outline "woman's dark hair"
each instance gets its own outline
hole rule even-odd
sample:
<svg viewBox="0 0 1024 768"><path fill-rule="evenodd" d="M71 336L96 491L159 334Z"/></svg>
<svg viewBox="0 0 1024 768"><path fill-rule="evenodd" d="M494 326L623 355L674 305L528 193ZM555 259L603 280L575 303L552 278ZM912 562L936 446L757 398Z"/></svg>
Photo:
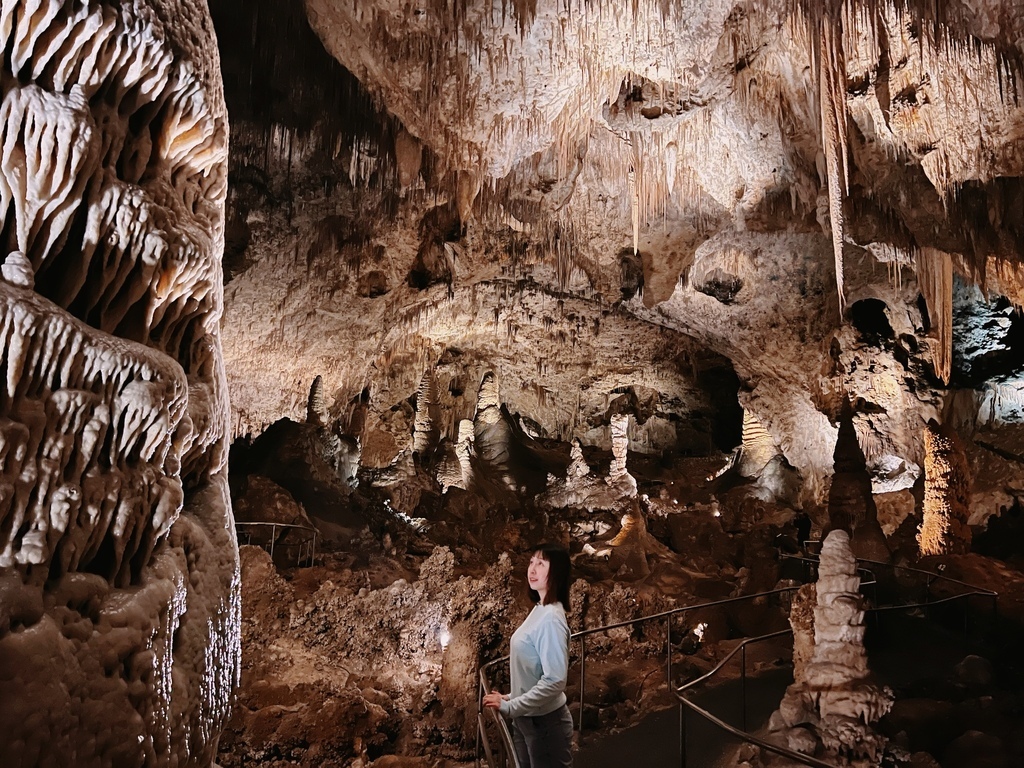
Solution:
<svg viewBox="0 0 1024 768"><path fill-rule="evenodd" d="M560 546L553 544L542 544L532 550L532 554L538 555L549 564L548 579L548 587L545 597L544 605L556 602L561 602L564 609L568 612L570 605L569 597L571 564L568 552ZM535 603L540 602L540 594L535 590L528 588L528 593L531 601Z"/></svg>

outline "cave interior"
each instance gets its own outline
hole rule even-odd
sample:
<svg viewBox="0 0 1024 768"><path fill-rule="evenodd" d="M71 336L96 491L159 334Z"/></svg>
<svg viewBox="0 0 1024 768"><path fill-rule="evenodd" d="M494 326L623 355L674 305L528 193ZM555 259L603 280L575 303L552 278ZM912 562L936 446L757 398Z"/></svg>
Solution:
<svg viewBox="0 0 1024 768"><path fill-rule="evenodd" d="M14 766L457 767L475 762L478 668L503 656L529 607L524 567L541 541L566 547L574 565L569 622L573 633L619 623L570 647L569 706L576 725L576 764L596 768L675 747L678 731L655 722L678 703L670 689L717 669L743 641L790 629L793 635L743 648L743 676L773 687L772 706L742 729L831 766L984 767L1024 765L1024 246L1024 4L1004 0L211 0L1 0L0 262L0 750ZM724 740L692 745L691 764L792 766L763 746ZM708 695L735 699L735 668Z"/></svg>

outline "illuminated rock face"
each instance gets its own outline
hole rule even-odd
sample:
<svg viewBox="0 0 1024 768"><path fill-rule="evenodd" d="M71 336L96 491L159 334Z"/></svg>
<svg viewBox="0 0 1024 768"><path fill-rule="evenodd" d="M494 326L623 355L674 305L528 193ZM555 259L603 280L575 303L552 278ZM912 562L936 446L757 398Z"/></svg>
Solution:
<svg viewBox="0 0 1024 768"><path fill-rule="evenodd" d="M925 494L923 519L917 538L922 555L959 554L970 551L971 530L968 524L969 517L970 473L962 444L952 429L940 427L933 422L925 427L924 438L926 451L925 462Z"/></svg>
<svg viewBox="0 0 1024 768"><path fill-rule="evenodd" d="M251 112L232 114L239 183L231 198L246 250L227 287L224 334L236 434L257 434L282 416L301 420L309 381L321 374L330 412L341 415L362 392L368 409L360 439L362 467L382 469L406 460L427 421L410 407L426 374L436 378L438 420L429 419L445 457L444 487L465 482L454 453L460 421L474 416L478 382L493 370L508 413L536 423L532 435L610 451L608 403L630 386L656 391L658 415L630 423L630 452L708 454L711 441L679 443L697 420L718 414L689 374L711 350L733 378L726 398L756 416L784 471L761 485L761 497L815 509L826 502L834 468L836 399L845 393L855 405L853 425L876 492L908 493L925 462L921 425L943 413L949 389L942 386L959 323L948 312L953 274L1002 294L1000 313L1023 296L1013 243L1020 241L1020 112L993 51L1020 46L1021 12L1008 2L911 3L899 12L883 3L848 2L836 16L843 48L830 77L832 118L846 100L849 187L843 196L843 311L836 288L834 136L823 136L817 27L829 20L800 16L816 3L591 2L565 15L563 2L427 2L414 6L392 0L309 1L304 7L333 61L314 38L282 42L265 65L234 69L246 83L278 65L279 81L294 84L264 122ZM341 81L353 91L341 102L358 116L338 129L318 103L289 123L293 92ZM1021 379L978 383L978 419L1021 421ZM220 0L232 16L256 6L261 24L283 5ZM293 71L291 51L317 50L322 58L306 72ZM887 330L860 328L866 307ZM962 98L966 77L980 93L973 107ZM997 508L1013 503L1001 481ZM358 109L369 92L381 110ZM974 33L981 53L963 57Z"/></svg>
<svg viewBox="0 0 1024 768"><path fill-rule="evenodd" d="M0 302L3 384L0 390L0 697L0 752L11 765L210 765L237 680L239 657L238 564L226 479L227 400L219 335L227 131L218 61L206 5L2 0L0 38L4 51L0 219L4 247Z"/></svg>
<svg viewBox="0 0 1024 768"><path fill-rule="evenodd" d="M690 0L599 1L571 8L561 1L424 3L414 9L397 0L307 0L307 16L326 48L401 125L371 148L361 139L343 141L356 187L363 170L412 201L416 190L440 191L452 231L426 249L403 234L418 223L400 220L369 237L382 254L364 274L388 273L379 285L398 286L428 254L444 279L417 298L394 288L382 304L410 308L400 324L389 325L375 309L345 344L376 336L368 350L399 350L386 362L435 360L453 340L449 321L476 337L468 347L483 358L469 379L499 367L501 380L532 385L502 393L512 410L529 415L562 439L587 438L570 396L589 371L555 371L571 330L556 319L552 338L539 338L529 329L541 316L537 295L583 297L608 307L612 296L626 312L603 320L603 329L631 314L628 332L634 341L646 335L633 318L682 334L728 357L741 383L741 399L804 481L804 501L824 501L837 434L823 402L841 390L871 406L854 423L877 484L893 491L911 486L925 455L919 427L940 409L935 383L950 376L952 274L976 279L1018 305L1024 295L1015 245L1024 232L1017 201L1024 164L1018 78L1007 73L1021 48L1024 12L1006 0L935 3L694 2ZM291 410L293 367L284 344L255 324L259 339L237 339L241 366L254 348L281 356L281 392L256 393L246 369L237 374L240 431L254 431ZM273 295L301 327L310 301L328 293L339 315L347 313L333 274L318 287L298 280ZM884 302L894 336L869 345L848 328L853 306L864 298ZM528 277L520 317L484 294L499 276ZM259 281L244 276L228 311L241 327L249 323ZM390 393L377 388L381 411L414 391L426 365L410 365ZM361 386L377 371L336 360L328 376L332 387ZM673 397L673 385L641 363L626 373ZM512 343L501 348L479 336L488 325L507 331ZM511 243L544 253L528 264L509 258ZM592 346L594 360L614 359L617 349L602 340ZM305 268L301 257L290 271L277 262L264 267L276 275ZM314 147L298 141L295 156L314 157ZM453 441L461 410L441 432ZM311 338L310 357L332 357ZM411 204L404 211L422 224L427 218ZM263 242L280 253L280 238L270 233ZM570 329L590 343L587 323ZM391 180L381 171L390 157L395 167ZM905 466L895 480L887 468Z"/></svg>

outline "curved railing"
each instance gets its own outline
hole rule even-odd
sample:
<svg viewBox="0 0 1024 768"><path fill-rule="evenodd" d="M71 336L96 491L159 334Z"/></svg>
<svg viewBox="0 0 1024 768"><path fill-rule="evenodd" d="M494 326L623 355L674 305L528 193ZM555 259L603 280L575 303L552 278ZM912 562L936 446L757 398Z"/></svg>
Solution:
<svg viewBox="0 0 1024 768"><path fill-rule="evenodd" d="M625 627L633 627L654 622L665 621L666 680L672 681L672 619L690 612L794 592L800 586L790 586L773 590L676 608L650 615L577 632L570 635L570 644L578 640L580 644L580 712L578 728L581 737L584 730L583 724L586 689L586 639L591 635ZM508 660L507 656L487 663L480 668L478 686L477 742L476 761L478 766L482 756L486 758L487 764L493 768L500 766L520 767L515 755L507 722L494 709L484 710L481 698L492 688L490 672L495 666ZM497 749L490 741L486 727L488 723L498 730L501 742Z"/></svg>
<svg viewBox="0 0 1024 768"><path fill-rule="evenodd" d="M318 531L314 528L302 525L260 521L248 522L242 522L236 521L235 525L239 540L239 544L254 544L268 551L273 559L278 536L278 529L289 531L294 530L305 532L305 537L298 541L278 544L278 548L284 548L290 551L297 550L294 559L295 566L313 565L315 559ZM257 540L253 542L254 532L250 527L260 530L270 529L268 541ZM244 535L245 541L241 540Z"/></svg>
<svg viewBox="0 0 1024 768"><path fill-rule="evenodd" d="M585 699L586 638L597 633L665 620L666 681L679 702L680 712L679 744L680 748L680 765L686 766L686 756L684 706L711 723L740 740L812 768L834 768L830 764L760 738L746 731L746 646L791 634L789 629L743 640L709 672L677 688L672 686L672 618L689 612L796 591L799 585L774 590L677 608L655 614L582 631L571 635L570 642L580 641L580 711L578 728L582 737ZM931 571L858 558L858 571L861 576L861 587L874 604L870 612L905 610L953 603L958 600L964 600L964 634L969 630L970 597L983 597L993 600L992 615L996 617L998 593ZM507 722L493 709L483 710L482 698L491 688L490 669L509 660L506 656L483 665L479 670L476 764L484 757L491 768L519 768ZM687 697L688 692L715 679L738 654L741 660L741 727L736 727L717 717ZM905 572L923 579L923 600L879 606L877 600L880 581L879 573L887 570ZM944 582L967 590L935 600L930 599L932 587L938 582ZM805 582L813 569L816 573L818 562L816 558L782 554L780 558L799 562L809 569L805 574ZM487 731L488 722L498 731L500 743L497 749L491 744ZM900 584L899 589L906 589L906 584Z"/></svg>
<svg viewBox="0 0 1024 768"><path fill-rule="evenodd" d="M807 766L815 768L834 768L831 764L762 739L746 730L746 646L793 633L790 629L782 631L744 640L731 651L709 672L673 690L681 708L685 706L704 719L740 740ZM872 593L876 601L879 585L885 583L878 575L886 570L910 574L923 579L924 593L919 599L909 602L872 606L868 612L876 614L887 611L908 610L949 604L962 599L964 607L964 636L969 632L970 600L973 596L992 599L992 617L997 615L997 592L937 573L920 569L858 558L859 571L872 574L871 580L861 583L861 590ZM741 727L736 727L696 704L687 694L694 689L715 679L738 654L741 659ZM936 582L944 582L964 589L958 593L931 600L931 591ZM681 709L680 715L680 766L686 767L685 736L685 723ZM817 568L818 559L783 554L780 559L791 559ZM901 583L899 587L904 590L907 584Z"/></svg>
<svg viewBox="0 0 1024 768"><path fill-rule="evenodd" d="M793 635L790 629L743 640L712 669L703 675L673 690L681 709L684 705L703 718L740 740L789 759L800 764L817 768L836 768L830 764L760 738L746 731L746 698L745 694L746 674L746 646L781 637ZM717 676L738 653L741 657L741 687L742 725L738 728L717 717L707 710L698 705L686 696L687 692ZM681 733L680 766L686 767L685 730L682 710L680 714Z"/></svg>
<svg viewBox="0 0 1024 768"><path fill-rule="evenodd" d="M493 688L488 671L494 666L508 661L510 656L505 656L487 663L480 668L478 676L478 689L476 765L480 766L481 748L489 768L521 768L515 752L507 721L495 709L482 707L482 698ZM498 731L501 749L496 752L491 746L487 730L488 721Z"/></svg>
<svg viewBox="0 0 1024 768"><path fill-rule="evenodd" d="M993 600L993 614L998 593L992 590L974 585L939 573L909 566L887 563L858 557L858 572L871 574L871 580L865 581L862 574L861 590L870 601L870 610L874 612L894 611L941 605L964 599L969 609L968 598L977 597ZM804 581L811 581L811 575L816 573L818 562L817 558L787 554L781 554L780 559L800 563L804 568ZM879 603L879 589L889 587L890 592L903 594L912 593L915 588L920 590L917 595L904 602ZM930 599L933 586L940 582L962 588L960 592L936 599ZM896 572L911 575L921 581L916 585L908 584L907 579L898 577ZM886 584L879 574L886 571L892 572L892 584Z"/></svg>

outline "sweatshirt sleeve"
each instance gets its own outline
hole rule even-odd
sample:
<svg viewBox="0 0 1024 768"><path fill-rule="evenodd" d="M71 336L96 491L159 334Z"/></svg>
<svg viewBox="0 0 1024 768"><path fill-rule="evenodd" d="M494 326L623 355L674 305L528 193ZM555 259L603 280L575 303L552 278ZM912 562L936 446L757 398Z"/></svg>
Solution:
<svg viewBox="0 0 1024 768"><path fill-rule="evenodd" d="M535 636L535 641L542 668L542 676L537 683L521 695L502 702L500 712L510 717L516 717L533 714L538 711L542 711L564 691L567 679L569 630L567 624L552 617L540 625Z"/></svg>

